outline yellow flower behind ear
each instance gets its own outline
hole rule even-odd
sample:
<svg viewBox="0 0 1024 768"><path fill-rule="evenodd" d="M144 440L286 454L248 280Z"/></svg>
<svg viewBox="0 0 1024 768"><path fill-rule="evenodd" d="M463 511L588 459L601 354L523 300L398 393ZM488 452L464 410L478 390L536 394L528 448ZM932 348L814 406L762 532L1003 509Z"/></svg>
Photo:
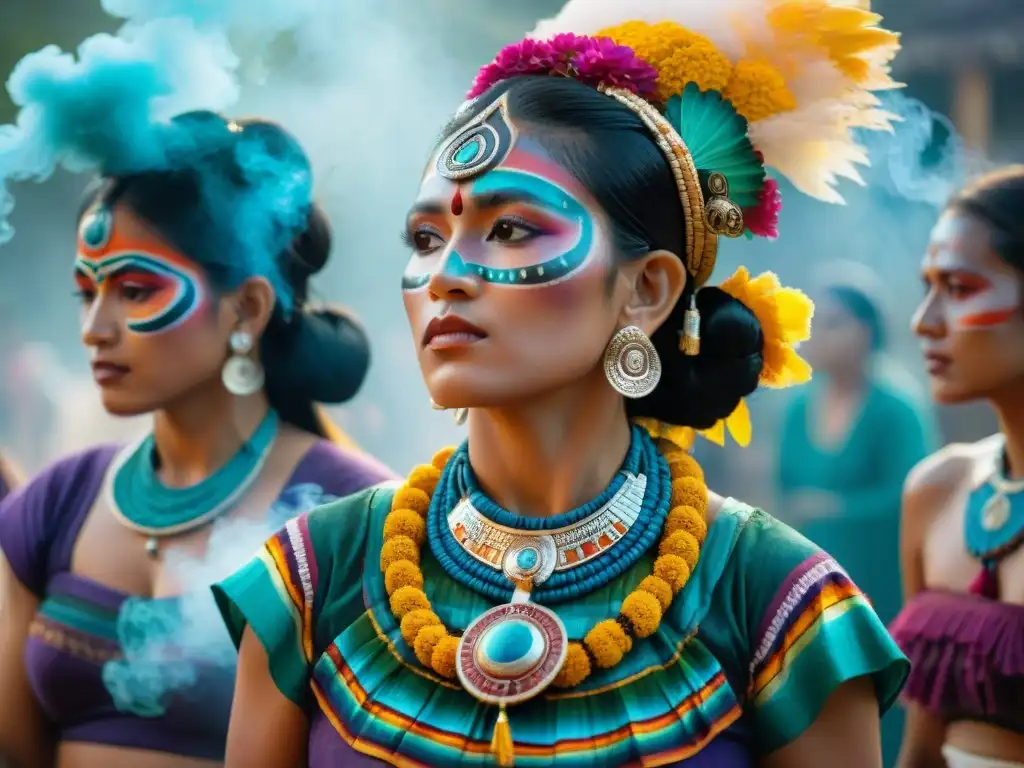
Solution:
<svg viewBox="0 0 1024 768"><path fill-rule="evenodd" d="M758 383L763 386L782 388L808 382L811 377L811 366L795 352L795 345L809 338L814 305L802 291L782 286L775 273L766 272L752 278L748 270L742 266L718 288L745 305L756 317L761 327L764 340L763 356L764 360ZM708 429L698 430L645 418L634 420L656 439L668 440L684 450L691 450L696 433L718 445L724 446L727 432L740 447L748 446L752 438L752 423L746 401L742 399L731 414Z"/></svg>

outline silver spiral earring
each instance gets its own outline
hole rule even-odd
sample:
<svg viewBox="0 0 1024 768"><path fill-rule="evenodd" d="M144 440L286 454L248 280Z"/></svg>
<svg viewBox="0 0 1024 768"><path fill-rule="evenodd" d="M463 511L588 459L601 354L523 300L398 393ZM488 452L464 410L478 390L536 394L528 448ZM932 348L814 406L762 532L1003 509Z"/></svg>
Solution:
<svg viewBox="0 0 1024 768"><path fill-rule="evenodd" d="M654 391L660 379L662 370L660 358L650 338L638 327L629 326L620 330L613 336L606 349L604 357L605 374L611 386L623 396L634 399L645 397Z"/></svg>
<svg viewBox="0 0 1024 768"><path fill-rule="evenodd" d="M265 374L262 366L249 356L253 348L253 338L247 331L236 331L231 334L230 341L231 355L225 363L221 372L222 381L225 387L231 394L242 397L254 394L263 388L265 380Z"/></svg>

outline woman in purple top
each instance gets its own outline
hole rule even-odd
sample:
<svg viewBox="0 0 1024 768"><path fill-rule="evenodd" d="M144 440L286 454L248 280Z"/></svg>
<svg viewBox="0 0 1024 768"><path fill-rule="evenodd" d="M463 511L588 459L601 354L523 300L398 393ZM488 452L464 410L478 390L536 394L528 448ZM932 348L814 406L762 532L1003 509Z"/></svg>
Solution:
<svg viewBox="0 0 1024 768"><path fill-rule="evenodd" d="M314 402L343 403L357 392L368 365L368 342L356 322L334 311L307 307L307 281L327 260L331 236L324 216L312 202L310 164L297 142L279 127L262 121L229 122L211 112L180 115L167 126L184 151L168 169L106 176L89 195L80 218L74 272L82 300L82 335L106 411L118 415L154 414L152 433L129 447L100 446L57 463L4 501L0 511L3 622L0 631L0 756L19 766L170 768L219 765L223 759L236 654L205 587L244 561L268 534L299 512L376 484L391 476L379 463L331 442Z"/></svg>
<svg viewBox="0 0 1024 768"><path fill-rule="evenodd" d="M953 199L935 226L921 269L927 292L914 318L914 329L922 342L934 399L947 404L986 400L998 415L1002 432L974 444L952 444L922 461L907 480L904 496L902 539L903 586L907 604L890 629L914 665L905 690L908 715L899 767L942 765L954 768L1008 768L1024 766L1024 547L1024 276L1024 165L985 176Z"/></svg>

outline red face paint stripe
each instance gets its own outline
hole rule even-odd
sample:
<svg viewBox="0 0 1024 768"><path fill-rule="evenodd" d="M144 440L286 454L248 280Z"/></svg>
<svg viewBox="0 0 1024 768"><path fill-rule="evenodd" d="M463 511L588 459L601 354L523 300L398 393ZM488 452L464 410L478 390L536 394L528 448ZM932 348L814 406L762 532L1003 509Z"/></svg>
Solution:
<svg viewBox="0 0 1024 768"><path fill-rule="evenodd" d="M1004 310L977 313L966 315L960 318L960 324L965 327L972 328L982 328L1000 325L1007 322L1015 315L1016 309L1008 309Z"/></svg>

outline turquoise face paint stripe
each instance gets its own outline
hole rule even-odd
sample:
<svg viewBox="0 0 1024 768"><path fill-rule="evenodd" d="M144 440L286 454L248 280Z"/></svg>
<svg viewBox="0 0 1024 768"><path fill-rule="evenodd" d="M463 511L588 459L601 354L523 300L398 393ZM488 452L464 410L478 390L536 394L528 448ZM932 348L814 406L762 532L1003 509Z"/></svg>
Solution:
<svg viewBox="0 0 1024 768"><path fill-rule="evenodd" d="M594 237L594 226L592 218L586 210L576 199L554 184L535 175L512 169L495 169L483 175L472 184L471 191L474 196L501 193L526 193L534 197L559 215L575 220L581 228L576 243L566 252L540 264L525 267L500 269L465 261L454 251L445 262L446 271L452 268L453 259L465 269L475 273L486 282L512 286L537 286L564 279L583 266L592 249ZM427 273L419 276L403 275L402 290L414 290L425 287L432 274Z"/></svg>
<svg viewBox="0 0 1024 768"><path fill-rule="evenodd" d="M128 328L133 332L141 334L149 334L167 331L185 321L198 308L200 301L200 292L191 276L153 257L138 253L120 253L103 258L97 262L80 257L76 259L75 268L98 285L106 279L133 267L140 267L146 270L174 280L176 287L175 295L166 309L149 318L127 321Z"/></svg>

